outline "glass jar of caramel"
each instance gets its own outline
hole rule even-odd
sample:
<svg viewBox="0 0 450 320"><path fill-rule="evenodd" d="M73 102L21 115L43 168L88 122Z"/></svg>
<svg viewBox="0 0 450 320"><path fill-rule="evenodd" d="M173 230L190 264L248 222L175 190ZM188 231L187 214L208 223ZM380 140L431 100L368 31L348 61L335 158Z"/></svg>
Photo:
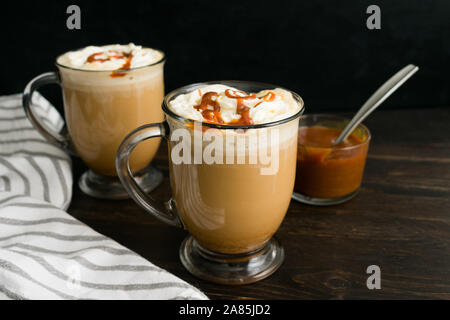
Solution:
<svg viewBox="0 0 450 320"><path fill-rule="evenodd" d="M368 128L361 124L349 136L346 140L334 147L333 143L350 120L334 115L317 114L304 116L300 121L298 135L298 152L296 178L293 196L296 201L314 205L332 205L344 202L354 197L357 193L361 184L371 136Z"/></svg>

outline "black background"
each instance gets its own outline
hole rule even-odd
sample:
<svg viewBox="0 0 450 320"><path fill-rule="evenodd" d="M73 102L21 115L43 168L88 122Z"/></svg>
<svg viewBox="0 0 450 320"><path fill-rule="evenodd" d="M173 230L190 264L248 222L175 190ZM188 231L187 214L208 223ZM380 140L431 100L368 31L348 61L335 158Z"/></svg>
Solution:
<svg viewBox="0 0 450 320"><path fill-rule="evenodd" d="M2 47L1 58L0 95L21 92L28 81L40 73L53 70L56 56L66 51L93 44L133 43L161 49L167 54L165 73L167 91L193 82L230 79L253 80L277 84L298 92L305 100L308 113L319 111L354 111L389 77L406 64L413 63L422 69L384 104L383 108L437 107L450 105L450 0L335 1L331 0L263 1L166 1L157 0L137 1L10 1L1 3L0 31ZM71 4L78 4L81 9L81 30L68 30L66 26L66 8ZM381 30L368 30L366 26L367 6L377 4L381 9ZM43 90L51 101L61 107L59 89L55 87Z"/></svg>

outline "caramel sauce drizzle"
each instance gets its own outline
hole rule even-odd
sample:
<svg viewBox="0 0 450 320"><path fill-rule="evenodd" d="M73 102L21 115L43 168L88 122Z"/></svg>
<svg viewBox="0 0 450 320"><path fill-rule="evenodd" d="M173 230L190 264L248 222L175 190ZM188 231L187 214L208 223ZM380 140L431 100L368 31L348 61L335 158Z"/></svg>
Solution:
<svg viewBox="0 0 450 320"><path fill-rule="evenodd" d="M264 101L269 102L273 101L275 99L276 95L272 92L268 92L263 98Z"/></svg>
<svg viewBox="0 0 450 320"><path fill-rule="evenodd" d="M99 61L100 62L104 62L110 60L110 57L104 58L97 58L98 55L102 55L103 53L104 52L100 52L92 54L86 59L86 62L91 63Z"/></svg>
<svg viewBox="0 0 450 320"><path fill-rule="evenodd" d="M244 99L240 98L237 98L237 107L236 111L241 117L238 119L233 119L230 123L230 124L237 125L250 125L254 124L253 120L250 116L250 108L244 104Z"/></svg>
<svg viewBox="0 0 450 320"><path fill-rule="evenodd" d="M253 120L250 116L250 108L244 104L244 100L251 99L255 99L257 95L253 94L249 95L242 91L228 89L224 92L227 97L237 99L237 103L236 112L240 115L240 119L234 119L228 124L237 125L250 125L254 124Z"/></svg>
<svg viewBox="0 0 450 320"><path fill-rule="evenodd" d="M264 102L270 102L274 100L275 98L275 94L272 92L268 92L263 98L262 96L263 101L258 102L254 107L256 107L260 104Z"/></svg>
<svg viewBox="0 0 450 320"><path fill-rule="evenodd" d="M256 94L254 94L248 95L248 94L244 92L239 90L234 90L229 89L225 90L225 95L230 98L241 99L245 100L248 99L254 99L256 98Z"/></svg>
<svg viewBox="0 0 450 320"><path fill-rule="evenodd" d="M99 58L98 56L103 54L103 52L99 52L91 54L86 60L87 63L100 62L110 61L114 59L125 59L125 62L120 69L115 70L111 73L110 77L122 77L126 75L126 73L120 72L116 72L119 70L127 70L131 68L131 63L133 56L133 55L130 51L129 53L114 51L109 51L114 53L114 55L109 55L105 58Z"/></svg>
<svg viewBox="0 0 450 320"><path fill-rule="evenodd" d="M253 125L254 121L250 116L250 108L245 104L245 100L257 98L256 94L247 94L246 92L238 90L227 89L224 94L229 98L237 99L236 113L241 117L238 119L234 119L228 123L224 123L220 111L220 104L212 98L220 96L215 92L207 92L202 97L201 103L193 108L202 111L202 116L208 122L218 124L241 125ZM263 102L269 102L275 100L275 94L272 92L268 92L263 98L262 96L263 101L261 101L254 106L255 107ZM201 95L200 89L199 94Z"/></svg>
<svg viewBox="0 0 450 320"><path fill-rule="evenodd" d="M216 99L219 95L215 92L206 92L202 97L201 103L193 108L197 109L202 112L203 118L209 122L219 124L223 124L224 122L221 115L220 110L220 104L215 100L213 100L214 96Z"/></svg>

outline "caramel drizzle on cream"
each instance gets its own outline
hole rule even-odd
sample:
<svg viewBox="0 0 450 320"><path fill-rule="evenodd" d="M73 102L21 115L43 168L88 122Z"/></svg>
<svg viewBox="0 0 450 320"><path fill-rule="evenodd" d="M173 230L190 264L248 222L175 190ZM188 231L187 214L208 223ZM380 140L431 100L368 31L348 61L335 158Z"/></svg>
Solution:
<svg viewBox="0 0 450 320"><path fill-rule="evenodd" d="M107 55L107 57L105 58L101 58L97 56L104 54L104 52L99 52L91 54L86 60L87 63L99 62L103 62L108 61L119 59L125 59L125 63L119 69L115 70L111 73L110 77L122 77L126 75L126 73L120 72L116 72L119 70L127 70L131 68L131 62L133 58L133 55L130 51L129 53L116 51L108 51L115 54L113 55Z"/></svg>
<svg viewBox="0 0 450 320"><path fill-rule="evenodd" d="M213 97L217 99L218 95L216 92L206 92L202 97L201 103L193 107L202 113L203 118L209 122L219 124L224 124L220 111L220 105Z"/></svg>
<svg viewBox="0 0 450 320"><path fill-rule="evenodd" d="M203 95L200 104L193 107L202 112L202 116L208 123L235 125L253 125L254 121L250 116L250 107L245 104L245 100L257 98L256 94L248 94L245 92L239 90L225 89L225 95L229 98L237 99L236 113L241 117L238 119L234 119L226 124L223 120L220 111L220 105L217 99L219 95L215 92L208 92ZM272 92L268 92L262 99L262 101L258 102L254 107L258 106L261 102L269 102L275 100L275 94ZM201 95L201 91L199 90L199 94Z"/></svg>

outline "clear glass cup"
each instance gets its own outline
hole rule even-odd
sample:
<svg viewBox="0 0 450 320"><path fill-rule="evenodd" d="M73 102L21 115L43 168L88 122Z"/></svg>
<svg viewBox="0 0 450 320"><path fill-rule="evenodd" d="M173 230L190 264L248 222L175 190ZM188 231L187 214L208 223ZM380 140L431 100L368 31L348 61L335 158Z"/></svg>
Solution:
<svg viewBox="0 0 450 320"><path fill-rule="evenodd" d="M362 181L371 135L369 129L361 124L355 129L350 137L351 142L334 146L330 144L321 144L317 142L325 137L316 137L312 135L325 134L330 134L337 136L344 128L350 120L336 115L318 114L303 116L299 123L299 134L297 168L293 199L303 203L314 205L335 205L352 199L358 192ZM301 130L310 130L307 143L305 136L307 131ZM311 128L317 130L312 132Z"/></svg>
<svg viewBox="0 0 450 320"><path fill-rule="evenodd" d="M133 131L125 138L118 151L116 162L119 177L133 199L145 210L161 220L171 225L185 228L190 234L183 242L180 248L180 258L184 266L197 277L221 284L243 284L258 281L275 272L284 260L284 250L273 236L282 222L289 206L294 185L297 150L297 137L298 121L304 110L302 99L296 94L292 93L300 108L298 113L288 118L271 123L245 126L219 125L189 120L174 113L167 105L180 94L185 94L211 84L224 84L246 92L257 92L278 87L273 85L241 81L220 81L211 83L199 83L180 88L166 95L162 106L166 117L164 122L145 125ZM140 142L156 137L163 137L168 140L170 177L172 197L168 202L157 201L140 188L132 176L129 167L129 154ZM216 148L211 152L212 141Z"/></svg>
<svg viewBox="0 0 450 320"><path fill-rule="evenodd" d="M146 123L163 121L164 115L160 107L164 96L164 82L163 69L165 58L164 53L159 61L146 66L123 70L106 71L74 69L60 64L56 59L57 72L50 72L39 75L28 83L23 93L23 105L26 114L33 125L49 142L60 147L69 153L80 157L89 169L80 177L79 186L84 193L97 198L114 199L122 199L130 197L118 179L115 167L115 157L118 146L126 135L135 128ZM61 132L53 132L33 113L31 101L33 92L43 85L51 83L59 84L62 88L66 125ZM160 139L156 139L145 143L134 151L131 160L131 166L138 182L145 191L152 191L162 180L162 173L149 165L159 147Z"/></svg>

